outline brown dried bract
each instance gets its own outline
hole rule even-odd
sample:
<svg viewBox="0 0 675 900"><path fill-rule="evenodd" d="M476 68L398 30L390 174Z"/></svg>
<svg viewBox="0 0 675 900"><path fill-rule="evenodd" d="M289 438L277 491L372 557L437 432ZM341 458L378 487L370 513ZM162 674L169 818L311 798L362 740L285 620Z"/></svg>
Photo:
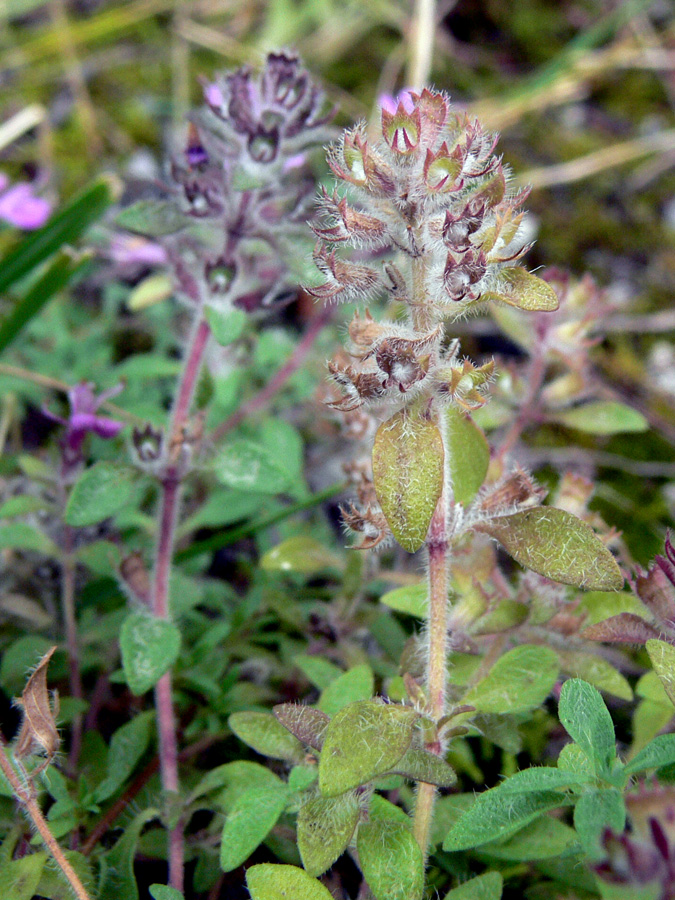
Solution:
<svg viewBox="0 0 675 900"><path fill-rule="evenodd" d="M20 699L15 702L23 710L23 720L14 751L16 758L20 760L40 752L48 758L40 770L47 766L59 748L60 740L55 719L58 712L58 696L56 692L50 695L47 685L47 669L49 662L57 647L53 646L43 657L30 677Z"/></svg>

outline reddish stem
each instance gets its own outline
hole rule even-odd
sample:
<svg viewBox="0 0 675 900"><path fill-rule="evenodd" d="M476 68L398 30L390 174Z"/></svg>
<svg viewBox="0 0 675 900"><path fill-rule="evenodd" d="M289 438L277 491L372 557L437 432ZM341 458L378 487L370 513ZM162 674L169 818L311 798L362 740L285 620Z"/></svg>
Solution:
<svg viewBox="0 0 675 900"><path fill-rule="evenodd" d="M204 353L210 334L210 326L201 316L190 340L172 417L167 450L168 464L161 480L161 494L157 551L153 583L153 613L156 617L166 619L170 617L169 602L169 582L182 477L180 459L185 430L200 371ZM155 686L155 701L158 724L160 769L164 792L177 794L179 790L177 734L172 697L171 672L166 672ZM180 820L169 832L169 885L183 892L184 874L184 847L183 824Z"/></svg>
<svg viewBox="0 0 675 900"><path fill-rule="evenodd" d="M251 415L267 405L272 398L277 395L294 373L300 368L319 334L331 318L332 312L331 307L324 307L319 313L312 318L305 334L294 350L287 362L283 365L259 392L239 408L214 430L211 437L214 443L220 441L223 437Z"/></svg>

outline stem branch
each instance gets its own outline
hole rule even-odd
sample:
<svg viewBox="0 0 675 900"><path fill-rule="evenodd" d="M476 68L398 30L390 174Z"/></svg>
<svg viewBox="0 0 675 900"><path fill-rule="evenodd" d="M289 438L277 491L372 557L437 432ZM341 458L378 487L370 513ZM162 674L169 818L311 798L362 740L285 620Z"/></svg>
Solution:
<svg viewBox="0 0 675 900"><path fill-rule="evenodd" d="M7 749L4 739L0 738L0 767L5 777L10 784L17 799L26 809L38 832L58 865L71 886L78 900L91 900L77 874L67 859L53 835L44 817L31 788L22 784L8 757Z"/></svg>

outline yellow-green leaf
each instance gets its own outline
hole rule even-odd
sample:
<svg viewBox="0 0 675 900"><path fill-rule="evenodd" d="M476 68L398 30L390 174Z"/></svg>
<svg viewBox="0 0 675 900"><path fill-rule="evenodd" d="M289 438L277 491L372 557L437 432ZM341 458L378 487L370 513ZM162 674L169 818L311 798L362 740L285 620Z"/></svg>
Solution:
<svg viewBox="0 0 675 900"><path fill-rule="evenodd" d="M669 699L675 704L675 648L670 644L660 640L655 639L651 639L646 642L646 648L655 671L658 676Z"/></svg>
<svg viewBox="0 0 675 900"><path fill-rule="evenodd" d="M373 473L375 490L383 512L394 536L404 549L413 553L424 543L432 516L443 488L444 466L444 451L441 433L437 425L421 416L400 411L378 428L373 448Z"/></svg>
<svg viewBox="0 0 675 900"><path fill-rule="evenodd" d="M464 414L454 407L448 407L445 412L447 447L449 465L454 499L466 506L472 501L485 479L490 461L490 449L484 433L470 416Z"/></svg>
<svg viewBox="0 0 675 900"><path fill-rule="evenodd" d="M297 823L297 834L298 846L304 867L310 875L319 875L326 871L345 850L351 839L359 819L360 807L355 793L349 792L334 798L316 797L304 804L299 811Z"/></svg>
<svg viewBox="0 0 675 900"><path fill-rule="evenodd" d="M589 526L575 516L564 510L552 507L539 507L519 512L513 515L497 517L480 525L479 529L496 538L513 558L523 566L555 581L591 590L620 590L623 584L623 576L612 554Z"/></svg>
<svg viewBox="0 0 675 900"><path fill-rule="evenodd" d="M484 294L482 300L500 302L521 309L531 311L553 311L558 308L559 302L554 290L547 282L519 267L509 267L501 270L498 275L491 291Z"/></svg>

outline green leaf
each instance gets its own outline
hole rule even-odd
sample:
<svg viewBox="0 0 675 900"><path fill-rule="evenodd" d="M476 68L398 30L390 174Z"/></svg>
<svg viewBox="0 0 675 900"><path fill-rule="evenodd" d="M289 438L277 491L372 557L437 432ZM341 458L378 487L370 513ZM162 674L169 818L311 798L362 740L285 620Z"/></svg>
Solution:
<svg viewBox="0 0 675 900"><path fill-rule="evenodd" d="M198 798L217 790L221 791L217 799L217 805L229 811L239 796L254 787L262 789L268 789L273 793L284 784L281 779L268 768L260 764L246 760L238 760L233 762L223 764L208 772L191 792L189 796L190 802L194 802Z"/></svg>
<svg viewBox="0 0 675 900"><path fill-rule="evenodd" d="M452 890L445 896L444 900L500 900L502 895L503 883L502 876L496 872L487 872L465 882L458 887Z"/></svg>
<svg viewBox="0 0 675 900"><path fill-rule="evenodd" d="M625 773L629 775L652 768L658 768L675 763L675 734L670 733L656 736L649 744L637 753L633 759L626 764Z"/></svg>
<svg viewBox="0 0 675 900"><path fill-rule="evenodd" d="M549 648L531 645L522 645L507 652L492 667L486 677L467 692L462 702L475 707L479 712L490 713L511 714L528 711L540 705L549 694L558 677L559 664L557 655Z"/></svg>
<svg viewBox="0 0 675 900"><path fill-rule="evenodd" d="M373 672L369 665L363 664L353 667L333 681L322 692L317 705L321 711L332 717L349 704L361 700L369 700L374 694L374 677Z"/></svg>
<svg viewBox="0 0 675 900"><path fill-rule="evenodd" d="M303 535L296 535L285 540L264 554L259 564L265 571L295 572L307 575L312 575L330 569L343 569L343 561L335 554L314 538Z"/></svg>
<svg viewBox="0 0 675 900"><path fill-rule="evenodd" d="M341 710L329 724L324 741L319 767L319 784L323 796L336 796L363 784L388 771L399 761L410 746L414 724L418 716L412 709L396 705L387 705L367 700L353 703Z"/></svg>
<svg viewBox="0 0 675 900"><path fill-rule="evenodd" d="M85 470L75 483L69 497L65 512L65 520L69 525L80 527L92 525L102 521L117 513L129 504L134 494L135 471L129 467L113 463L102 461Z"/></svg>
<svg viewBox="0 0 675 900"><path fill-rule="evenodd" d="M573 742L569 742L563 746L558 756L557 765L558 769L573 774L579 783L595 780L595 768L592 761L588 759L586 755L579 745Z"/></svg>
<svg viewBox="0 0 675 900"><path fill-rule="evenodd" d="M528 311L553 311L558 308L559 302L554 290L549 284L536 276L519 267L508 267L500 270L493 284L492 290L484 294L481 299L485 302L489 301L502 303Z"/></svg>
<svg viewBox="0 0 675 900"><path fill-rule="evenodd" d="M546 811L568 805L569 801L563 794L552 791L530 791L526 793L514 793L504 790L499 786L479 795L474 805L462 815L449 831L443 844L443 849L449 851L467 850L480 845L511 836Z"/></svg>
<svg viewBox="0 0 675 900"><path fill-rule="evenodd" d="M317 688L322 691L343 674L342 670L327 659L321 656L299 654L293 658L293 662L298 666L309 681Z"/></svg>
<svg viewBox="0 0 675 900"><path fill-rule="evenodd" d="M40 530L24 522L17 521L0 525L0 549L12 549L33 551L51 557L59 557L59 551L53 541Z"/></svg>
<svg viewBox="0 0 675 900"><path fill-rule="evenodd" d="M357 850L363 875L376 900L420 900L424 890L424 861L420 847L412 833L411 823L400 820L400 810L376 794L372 799L368 821L359 825L357 836Z"/></svg>
<svg viewBox="0 0 675 900"><path fill-rule="evenodd" d="M411 553L420 548L425 541L430 522L443 488L444 470L444 452L442 436L436 424L422 417L401 410L378 427L374 443L372 458L374 487L383 512L394 536L404 549Z"/></svg>
<svg viewBox="0 0 675 900"><path fill-rule="evenodd" d="M600 848L600 839L605 829L609 828L618 835L624 831L626 820L626 810L623 798L620 791L615 788L593 790L583 794L579 799L575 807L574 816L574 825L586 855L595 858L602 855Z"/></svg>
<svg viewBox="0 0 675 900"><path fill-rule="evenodd" d="M234 713L228 719L229 728L245 743L261 754L272 758L286 760L292 762L300 762L304 757L304 749L302 743L295 738L271 713L246 711Z"/></svg>
<svg viewBox="0 0 675 900"><path fill-rule="evenodd" d="M220 856L220 864L223 871L228 872L243 864L253 852L267 836L276 823L286 804L288 793L287 786L282 783L274 789L269 786L264 788L254 787L244 791L239 795L228 812L223 829Z"/></svg>
<svg viewBox="0 0 675 900"><path fill-rule="evenodd" d="M615 732L611 717L599 692L592 686L578 679L571 679L564 683L561 691L558 710L559 719L569 734L590 760L595 762L598 774L607 774L616 756Z"/></svg>
<svg viewBox="0 0 675 900"><path fill-rule="evenodd" d="M244 310L235 307L224 311L208 304L204 308L204 313L214 338L222 346L227 346L240 338L247 322L247 316Z"/></svg>
<svg viewBox="0 0 675 900"><path fill-rule="evenodd" d="M411 780L433 784L440 787L449 787L456 783L457 777L451 766L446 763L444 759L422 749L410 748L393 768L395 772Z"/></svg>
<svg viewBox="0 0 675 900"><path fill-rule="evenodd" d="M250 491L267 494L277 494L288 488L288 472L268 448L251 440L240 438L231 440L223 449L216 459L214 469L217 479L224 485L242 491Z"/></svg>
<svg viewBox="0 0 675 900"><path fill-rule="evenodd" d="M313 765L295 765L292 769L288 777L288 785L290 790L294 792L301 793L307 790L318 778L318 769Z"/></svg>
<svg viewBox="0 0 675 900"><path fill-rule="evenodd" d="M137 846L141 831L148 821L157 817L159 811L150 807L138 814L127 827L124 833L104 858L105 864L103 871L102 881L97 900L138 900L139 894L134 871L134 860Z"/></svg>
<svg viewBox="0 0 675 900"><path fill-rule="evenodd" d="M46 864L35 892L39 897L48 900L73 900L73 892L72 887L59 867ZM64 855L77 874L84 887L88 891L90 896L94 896L94 877L88 860L80 852L64 850Z"/></svg>
<svg viewBox="0 0 675 900"><path fill-rule="evenodd" d="M486 845L481 851L493 858L513 862L545 859L579 852L580 847L576 832L571 828L558 820L543 814L504 842Z"/></svg>
<svg viewBox="0 0 675 900"><path fill-rule="evenodd" d="M553 415L552 420L567 426L587 433L603 435L643 432L649 430L649 423L641 413L622 403L614 401L593 401Z"/></svg>
<svg viewBox="0 0 675 900"><path fill-rule="evenodd" d="M43 227L32 232L11 250L0 262L0 293L5 293L10 286L22 278L66 244L73 244L86 231L90 224L99 219L113 200L116 192L115 183L108 177L104 176L95 181L80 194L61 208Z"/></svg>
<svg viewBox="0 0 675 900"><path fill-rule="evenodd" d="M140 696L154 686L163 674L170 669L178 657L180 650L181 636L177 627L170 621L153 617L145 613L133 613L126 618L122 626L120 636L120 646L124 671L128 686L135 695Z"/></svg>
<svg viewBox="0 0 675 900"><path fill-rule="evenodd" d="M94 792L93 798L95 803L100 803L111 797L125 782L132 773L148 747L150 740L155 717L154 711L147 711L136 716L116 730L111 739L107 761L107 776L99 783Z"/></svg>
<svg viewBox="0 0 675 900"><path fill-rule="evenodd" d="M0 867L0 896L9 900L31 900L35 893L47 859L47 853L40 851L3 863Z"/></svg>
<svg viewBox="0 0 675 900"><path fill-rule="evenodd" d="M168 201L148 200L141 200L122 210L115 218L116 225L120 228L148 237L163 237L174 233L180 230L188 224L189 218L180 212L174 204Z"/></svg>
<svg viewBox="0 0 675 900"><path fill-rule="evenodd" d="M315 797L303 805L298 813L297 828L297 836L298 846L304 867L310 875L318 876L327 870L345 850L353 835L359 818L360 808L356 794L351 791L334 798Z"/></svg>
<svg viewBox="0 0 675 900"><path fill-rule="evenodd" d="M556 789L566 789L575 787L592 780L592 775L587 776L582 772L553 767L531 767L516 773L501 783L497 788L503 793L527 793L533 791L550 791Z"/></svg>
<svg viewBox="0 0 675 900"><path fill-rule="evenodd" d="M91 256L75 259L69 253L61 252L38 279L13 306L0 325L0 353L10 344L29 321L38 314L51 298L86 270L91 265Z"/></svg>
<svg viewBox="0 0 675 900"><path fill-rule="evenodd" d="M621 673L609 662L596 654L577 651L558 651L563 670L569 675L583 679L600 690L629 701L633 700L633 692L629 683Z"/></svg>
<svg viewBox="0 0 675 900"><path fill-rule="evenodd" d="M184 895L174 887L158 884L154 884L149 887L149 891L154 900L184 900Z"/></svg>
<svg viewBox="0 0 675 900"><path fill-rule="evenodd" d="M551 507L539 507L519 512L513 515L497 517L480 525L479 529L497 539L512 557L523 566L552 580L590 590L619 590L623 584L623 576L612 554L589 526L573 515L564 510Z"/></svg>
<svg viewBox="0 0 675 900"><path fill-rule="evenodd" d="M453 495L456 501L466 506L472 501L485 480L490 460L490 449L484 433L469 415L464 415L457 407L449 407L445 410L446 442Z"/></svg>
<svg viewBox="0 0 675 900"><path fill-rule="evenodd" d="M675 704L675 647L668 643L657 639L648 639L645 645L651 661L654 670L658 676L665 691L671 701Z"/></svg>
<svg viewBox="0 0 675 900"><path fill-rule="evenodd" d="M127 306L130 311L137 312L164 301L171 297L174 292L174 286L171 277L165 274L157 273L146 277L132 289L127 300Z"/></svg>
<svg viewBox="0 0 675 900"><path fill-rule="evenodd" d="M247 869L246 876L247 885L251 895L251 900L333 900L332 896L322 884L303 870L293 866L285 865L263 864L253 866Z"/></svg>
<svg viewBox="0 0 675 900"><path fill-rule="evenodd" d="M29 634L19 638L6 647L0 657L0 684L6 693L10 696L21 693L26 684L26 676L40 661L52 646L53 642L39 635Z"/></svg>
<svg viewBox="0 0 675 900"><path fill-rule="evenodd" d="M426 619L428 615L428 601L429 589L426 581L422 581L417 584L408 585L388 591L380 597L380 602L392 609L422 619Z"/></svg>

